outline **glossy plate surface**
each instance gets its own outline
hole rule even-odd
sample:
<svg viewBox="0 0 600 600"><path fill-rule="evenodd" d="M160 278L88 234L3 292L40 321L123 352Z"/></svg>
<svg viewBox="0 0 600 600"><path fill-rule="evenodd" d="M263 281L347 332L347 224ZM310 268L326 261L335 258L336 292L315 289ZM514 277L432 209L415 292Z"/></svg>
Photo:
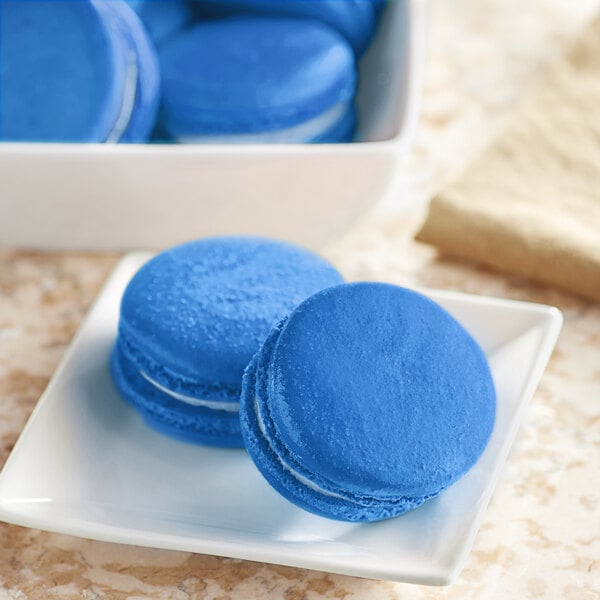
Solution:
<svg viewBox="0 0 600 600"><path fill-rule="evenodd" d="M563 320L559 311L553 307L437 291L424 292L451 312L481 344L489 359L498 394L497 422L490 442L482 458L468 474L439 497L398 518L374 524L346 524L314 516L285 501L263 480L245 451L197 447L165 438L145 427L138 415L121 400L112 384L106 364L116 331L120 298L129 279L150 254L128 254L117 267L79 331L28 422L0 476L0 520L93 539L235 557L375 578L435 585L450 584L462 568L529 399L533 394L554 346Z"/></svg>

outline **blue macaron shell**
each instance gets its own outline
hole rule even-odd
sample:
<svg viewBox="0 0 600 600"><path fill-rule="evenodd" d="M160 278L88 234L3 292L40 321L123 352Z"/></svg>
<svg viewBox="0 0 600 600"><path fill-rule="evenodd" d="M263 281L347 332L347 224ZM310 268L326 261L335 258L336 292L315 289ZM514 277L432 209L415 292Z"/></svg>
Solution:
<svg viewBox="0 0 600 600"><path fill-rule="evenodd" d="M234 401L238 399L244 369L265 338L275 322L314 292L342 281L340 274L326 261L313 253L293 245L266 239L240 236L211 238L190 242L161 253L142 267L129 284L122 299L118 342L130 361L160 384L173 391L209 400Z"/></svg>
<svg viewBox="0 0 600 600"><path fill-rule="evenodd" d="M0 96L1 108L0 137L5 140L24 141L68 141L83 142L106 141L120 112L125 84L127 63L123 57L123 40L107 26L99 11L97 2L89 0L55 0L51 2L31 0L3 0L0 4L0 59L1 67Z"/></svg>
<svg viewBox="0 0 600 600"><path fill-rule="evenodd" d="M371 521L398 515L434 497L458 479L477 461L491 434L495 416L495 391L485 356L470 335L437 304L417 293L385 284L363 283L333 287L318 293L303 303L276 329L246 372L240 410L242 429L249 452L269 482L293 502L320 515L351 521ZM262 428L257 425L256 409L262 418Z"/></svg>
<svg viewBox="0 0 600 600"><path fill-rule="evenodd" d="M241 438L238 414L186 404L176 400L159 390L142 377L139 372L123 353L118 341L111 354L110 367L113 380L122 397L141 414L147 424L156 431L182 441L222 447L242 447L243 443Z"/></svg>
<svg viewBox="0 0 600 600"><path fill-rule="evenodd" d="M362 55L368 46L375 32L377 23L377 11L373 0L199 0L203 5L221 14L233 11L238 12L253 12L266 14L310 18L315 19L327 24L341 33L349 42L358 56Z"/></svg>
<svg viewBox="0 0 600 600"><path fill-rule="evenodd" d="M244 374L240 406L240 422L244 444L253 461L261 473L274 489L301 508L323 517L352 522L370 522L391 518L417 507L437 494L420 497L396 497L387 499L375 498L362 494L348 493L320 479L319 486L327 493L322 493L305 484L306 480L319 479L301 465L281 441L270 417L268 394L270 362L276 342L287 319L273 329L259 353L254 356ZM291 469L305 479L305 482L292 474ZM261 411L261 425L256 412L257 408Z"/></svg>
<svg viewBox="0 0 600 600"><path fill-rule="evenodd" d="M139 18L129 5L122 0L111 0L104 5L112 14L112 22L114 27L119 29L128 46L130 59L129 83L129 90L126 89L124 100L128 114L121 117L126 119L118 138L119 142L144 142L148 140L156 123L160 97L160 73L158 59L155 48ZM130 93L134 88L135 94Z"/></svg>
<svg viewBox="0 0 600 600"><path fill-rule="evenodd" d="M340 35L325 25L312 20L260 17L234 17L228 19L204 22L186 31L161 48L160 59L163 78L163 116L166 128L175 137L183 136L252 133L284 129L318 116L338 103L351 103L356 85L356 69L352 50Z"/></svg>
<svg viewBox="0 0 600 600"><path fill-rule="evenodd" d="M355 106L351 104L347 108L342 117L332 126L318 135L307 141L310 143L347 143L353 141L356 131L358 119L357 111Z"/></svg>
<svg viewBox="0 0 600 600"><path fill-rule="evenodd" d="M188 0L126 0L129 5L135 10L147 29L154 44L159 46L175 35L191 23L194 17L194 13Z"/></svg>
<svg viewBox="0 0 600 600"><path fill-rule="evenodd" d="M296 310L280 336L271 368L271 377L277 384L270 397L271 414L286 445L308 469L348 489L360 478L360 490L373 494L426 495L450 485L476 461L486 444L492 429L495 414L494 387L485 357L473 339L458 322L434 302L417 293L386 284L360 283L332 289L310 299ZM335 465L321 464L320 456L336 456Z"/></svg>

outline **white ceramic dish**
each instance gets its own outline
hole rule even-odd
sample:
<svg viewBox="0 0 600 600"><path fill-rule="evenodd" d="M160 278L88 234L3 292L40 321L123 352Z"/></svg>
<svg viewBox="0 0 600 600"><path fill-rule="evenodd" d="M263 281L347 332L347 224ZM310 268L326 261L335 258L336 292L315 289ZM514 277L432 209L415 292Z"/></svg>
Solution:
<svg viewBox="0 0 600 600"><path fill-rule="evenodd" d="M361 142L350 144L310 145L134 145L0 144L0 246L20 247L113 249L138 248L158 249L201 236L232 233L249 233L281 238L315 248L346 229L353 220L380 199L389 186L399 155L409 147L417 118L424 53L424 20L423 0L389 0L374 43L360 63L360 85L358 97Z"/></svg>
<svg viewBox="0 0 600 600"><path fill-rule="evenodd" d="M479 462L467 475L437 498L398 518L374 524L348 524L312 516L283 499L264 481L244 451L199 447L167 439L147 428L137 414L120 399L109 377L107 362L116 331L120 296L132 275L149 255L132 253L119 264L75 338L62 363L34 411L0 475L0 519L17 524L101 540L222 555L361 576L434 585L451 583L462 568L527 404L536 387L556 341L563 320L559 311L553 307L444 292L426 292L462 322L479 342L488 356L497 388L497 419L491 441Z"/></svg>

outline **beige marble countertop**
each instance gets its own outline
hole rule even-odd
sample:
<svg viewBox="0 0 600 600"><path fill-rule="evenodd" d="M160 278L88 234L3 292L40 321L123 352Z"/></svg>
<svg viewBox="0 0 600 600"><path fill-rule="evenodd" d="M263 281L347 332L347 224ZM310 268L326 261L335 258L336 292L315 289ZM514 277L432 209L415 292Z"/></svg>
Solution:
<svg viewBox="0 0 600 600"><path fill-rule="evenodd" d="M600 306L567 294L438 257L434 250L411 240L422 216L422 202L476 153L507 116L543 64L561 51L597 9L599 1L533 0L527 4L512 0L438 0L430 3L429 54L423 114L414 151L403 161L402 176L383 202L342 239L333 241L324 252L350 280L373 279L541 302L561 307L566 321L555 352L537 392L494 495L464 571L453 587L433 588L361 579L225 558L104 543L0 524L0 598L128 599L254 599L317 600L321 598L418 599L451 598L461 599L524 598L591 600L600 597ZM0 465L4 463L30 413L90 305L118 258L117 254L29 252L5 250L0 252Z"/></svg>

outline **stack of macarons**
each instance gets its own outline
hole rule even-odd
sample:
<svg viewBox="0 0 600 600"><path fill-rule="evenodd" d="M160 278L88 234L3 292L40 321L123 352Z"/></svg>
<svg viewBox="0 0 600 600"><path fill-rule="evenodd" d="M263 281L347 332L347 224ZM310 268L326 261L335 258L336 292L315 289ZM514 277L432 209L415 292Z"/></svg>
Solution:
<svg viewBox="0 0 600 600"><path fill-rule="evenodd" d="M190 242L161 253L144 265L132 279L122 298L118 334L111 358L111 371L117 388L151 428L180 440L225 448L244 447L265 479L288 500L316 514L345 521L375 521L399 515L440 494L475 464L487 444L495 419L495 390L485 355L467 331L440 306L419 293L391 285L371 282L345 284L335 268L317 255L287 243L251 237L221 237Z"/></svg>
<svg viewBox="0 0 600 600"><path fill-rule="evenodd" d="M375 35L382 0L77 0L4 0L0 5L2 71L1 75L0 140L15 141L126 142L160 141L202 143L328 143L353 141L358 117L354 102L357 86L357 63Z"/></svg>

